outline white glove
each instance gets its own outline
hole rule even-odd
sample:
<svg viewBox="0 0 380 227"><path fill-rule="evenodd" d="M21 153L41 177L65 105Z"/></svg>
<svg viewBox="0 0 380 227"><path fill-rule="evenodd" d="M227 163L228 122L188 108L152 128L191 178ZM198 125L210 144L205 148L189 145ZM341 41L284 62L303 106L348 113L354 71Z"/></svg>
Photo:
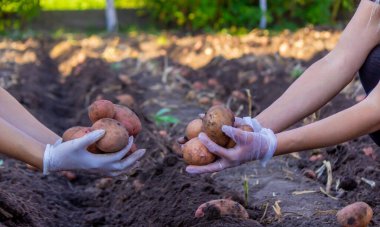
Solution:
<svg viewBox="0 0 380 227"><path fill-rule="evenodd" d="M236 142L235 148L227 149L216 144L204 133L200 133L198 137L201 142L206 146L209 151L219 157L216 161L210 164L202 166L193 166L191 165L186 168L186 171L193 174L216 172L228 168L234 167L253 160L260 160L264 168L266 164L273 155L277 146L277 140L275 134L269 129L265 128L261 128L259 132L249 132L229 126L223 126L222 131L228 136ZM243 122L247 124L248 122ZM250 119L249 122L252 122Z"/></svg>
<svg viewBox="0 0 380 227"><path fill-rule="evenodd" d="M105 132L104 130L96 130L80 138L72 140L62 143L62 139L58 140L54 145L47 144L44 155L43 164L43 173L46 174L50 172L68 170L87 170L91 172L97 172L109 176L117 176L129 170L145 153L145 149L138 150L129 156L123 159L129 151L133 143L133 136L129 137L129 141L127 146L119 152L108 154L95 154L87 151L87 147L101 138Z"/></svg>

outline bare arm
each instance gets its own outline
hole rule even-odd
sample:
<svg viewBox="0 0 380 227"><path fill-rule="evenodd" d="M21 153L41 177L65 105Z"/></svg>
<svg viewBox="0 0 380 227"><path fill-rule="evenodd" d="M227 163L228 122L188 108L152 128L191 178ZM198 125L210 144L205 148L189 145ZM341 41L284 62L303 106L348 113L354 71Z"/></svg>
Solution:
<svg viewBox="0 0 380 227"><path fill-rule="evenodd" d="M13 97L6 91L0 87L0 117L4 120L24 133L28 135L38 141L45 144L54 144L59 138L59 136L45 126L39 121L31 114Z"/></svg>
<svg viewBox="0 0 380 227"><path fill-rule="evenodd" d="M300 78L293 83L283 95L270 106L257 116L257 120L265 127L270 128L275 132L280 132L298 121L314 112L325 104L337 94L351 81L369 53L380 41L380 33L379 29L380 19L380 9L375 10L370 22L370 15L377 5L369 0L362 0L355 14L343 32L339 42L333 51L307 69Z"/></svg>
<svg viewBox="0 0 380 227"><path fill-rule="evenodd" d="M350 108L322 120L302 127L277 134L278 146L275 155L280 155L298 151L329 146L343 142L375 131L380 129L380 82L366 99Z"/></svg>
<svg viewBox="0 0 380 227"><path fill-rule="evenodd" d="M0 153L4 154L32 165L42 169L43 158L45 146L46 145L38 141L20 130L12 125L2 118L0 118Z"/></svg>

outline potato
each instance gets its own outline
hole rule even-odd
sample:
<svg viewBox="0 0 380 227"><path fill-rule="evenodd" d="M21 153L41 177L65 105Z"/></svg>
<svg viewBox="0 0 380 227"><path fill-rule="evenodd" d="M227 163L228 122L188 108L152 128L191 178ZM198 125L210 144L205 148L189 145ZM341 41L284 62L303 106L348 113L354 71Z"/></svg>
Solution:
<svg viewBox="0 0 380 227"><path fill-rule="evenodd" d="M187 141L198 136L202 129L202 119L194 119L187 125L185 133Z"/></svg>
<svg viewBox="0 0 380 227"><path fill-rule="evenodd" d="M106 100L98 100L94 102L88 107L88 114L91 121L93 123L100 119L105 118L113 118L115 114L114 104L110 101Z"/></svg>
<svg viewBox="0 0 380 227"><path fill-rule="evenodd" d="M203 119L202 131L206 133L209 138L216 143L221 146L226 146L230 139L228 136L223 133L222 129L221 129L223 125L227 125L232 126L234 123L234 115L231 110L230 110L222 105L215 105L217 106L213 106L208 110Z"/></svg>
<svg viewBox="0 0 380 227"><path fill-rule="evenodd" d="M101 139L96 142L96 145L98 148L106 153L110 153L119 151L126 146L128 141L129 137L127 130L123 127L121 123L113 119L109 118L104 118L95 122L92 127L93 130L101 129L105 129L105 134Z"/></svg>
<svg viewBox="0 0 380 227"><path fill-rule="evenodd" d="M215 155L209 152L206 147L202 144L198 138L199 137L195 137L184 144L182 148L184 161L188 164L193 165L202 166L200 165L205 165L211 163L215 160Z"/></svg>
<svg viewBox="0 0 380 227"><path fill-rule="evenodd" d="M367 204L363 202L356 202L354 203L349 205L341 209L337 214L337 219L340 225L344 226L345 227L366 227L370 222L372 218L373 214L371 207Z"/></svg>
<svg viewBox="0 0 380 227"><path fill-rule="evenodd" d="M131 147L130 152L131 154L138 150L137 146L134 142L133 145Z"/></svg>
<svg viewBox="0 0 380 227"><path fill-rule="evenodd" d="M78 131L84 128L87 128L85 127L79 126L75 126L73 127L72 127L68 129L64 132L62 136L62 140L63 142L68 141L73 139L73 135Z"/></svg>
<svg viewBox="0 0 380 227"><path fill-rule="evenodd" d="M252 130L251 126L247 125L242 125L238 127L236 127L244 131L251 132L253 132L253 128ZM231 138L229 142L226 146L226 148L231 148L235 147L236 144L234 140L232 139Z"/></svg>
<svg viewBox="0 0 380 227"><path fill-rule="evenodd" d="M135 136L140 132L142 127L139 119L135 113L127 107L120 105L114 104L115 110L115 115L113 118L121 123L127 130L129 134Z"/></svg>
<svg viewBox="0 0 380 227"><path fill-rule="evenodd" d="M62 137L62 141L64 142L82 137L88 133L94 130L91 129L93 128L88 127L78 126L74 126L74 127L67 129L64 133ZM99 153L99 152L95 144L91 144L87 149L89 151L93 153Z"/></svg>
<svg viewBox="0 0 380 227"><path fill-rule="evenodd" d="M219 199L217 200L212 200L208 202L201 204L197 209L195 213L195 217L201 217L205 216L208 212L212 213L212 215L215 215L216 210L218 212L218 216L230 216L244 219L248 219L249 217L248 213L244 207L242 205L235 201L228 199Z"/></svg>

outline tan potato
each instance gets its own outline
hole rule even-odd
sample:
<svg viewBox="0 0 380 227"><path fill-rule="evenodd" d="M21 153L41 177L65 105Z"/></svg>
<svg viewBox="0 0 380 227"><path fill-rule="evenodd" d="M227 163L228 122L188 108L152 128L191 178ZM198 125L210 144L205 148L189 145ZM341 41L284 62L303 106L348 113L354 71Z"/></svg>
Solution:
<svg viewBox="0 0 380 227"><path fill-rule="evenodd" d="M198 136L202 129L202 119L194 119L187 125L185 133L187 140L189 140Z"/></svg>
<svg viewBox="0 0 380 227"><path fill-rule="evenodd" d="M219 199L217 200L212 200L208 202L201 204L197 209L195 213L195 217L202 217L206 215L208 211L212 212L214 216L216 209L219 213L219 216L230 216L244 219L248 219L249 217L248 213L244 207L242 205L235 201L228 199Z"/></svg>
<svg viewBox="0 0 380 227"><path fill-rule="evenodd" d="M81 127L81 128L74 133L73 133L71 138L69 139L71 140L76 139L82 137L87 134L93 131L92 128L88 127Z"/></svg>
<svg viewBox="0 0 380 227"><path fill-rule="evenodd" d="M182 148L184 161L188 164L193 165L201 166L202 165L206 165L213 162L215 159L215 155L209 152L207 148L203 145L197 137L195 137L184 144Z"/></svg>
<svg viewBox="0 0 380 227"><path fill-rule="evenodd" d="M137 146L134 142L133 145L131 147L130 152L131 154L138 150Z"/></svg>
<svg viewBox="0 0 380 227"><path fill-rule="evenodd" d="M366 227L370 222L372 218L373 214L371 207L367 204L363 202L356 202L354 203L349 205L341 209L337 214L337 219L340 225L344 227Z"/></svg>
<svg viewBox="0 0 380 227"><path fill-rule="evenodd" d="M115 114L114 104L110 101L106 100L98 100L94 102L88 107L88 114L91 121L93 123L100 119L105 118L113 118Z"/></svg>
<svg viewBox="0 0 380 227"><path fill-rule="evenodd" d="M118 121L122 123L122 124L127 130L129 134L135 136L140 132L142 127L139 119L135 113L127 107L120 105L114 104L115 110L115 115L113 118Z"/></svg>
<svg viewBox="0 0 380 227"><path fill-rule="evenodd" d="M62 141L64 142L82 137L93 130L89 127L78 126L74 126L74 127L67 129L62 136ZM99 153L99 152L95 144L91 144L87 149L89 151L93 153Z"/></svg>
<svg viewBox="0 0 380 227"><path fill-rule="evenodd" d="M242 125L238 127L236 127L244 131L251 132L255 131L250 127L252 126L246 125ZM226 148L229 148L227 149L235 147L236 144L234 140L232 139L230 139L228 145L227 143Z"/></svg>
<svg viewBox="0 0 380 227"><path fill-rule="evenodd" d="M96 142L96 146L102 151L106 153L110 153L119 151L126 146L128 141L129 137L127 130L123 127L121 123L113 119L109 118L104 118L95 122L92 127L93 130L101 129L105 129L105 134L101 139Z"/></svg>
<svg viewBox="0 0 380 227"><path fill-rule="evenodd" d="M232 126L234 123L234 115L231 110L230 110L222 105L215 105L217 106L213 106L208 110L203 119L202 131L206 133L209 138L216 143L221 146L226 146L230 139L228 136L223 133L222 129L221 129L223 125L227 125Z"/></svg>
<svg viewBox="0 0 380 227"><path fill-rule="evenodd" d="M85 127L79 126L75 126L73 127L72 127L68 129L64 132L62 136L62 140L63 142L67 141L72 140L73 136L75 133L83 128L87 128Z"/></svg>

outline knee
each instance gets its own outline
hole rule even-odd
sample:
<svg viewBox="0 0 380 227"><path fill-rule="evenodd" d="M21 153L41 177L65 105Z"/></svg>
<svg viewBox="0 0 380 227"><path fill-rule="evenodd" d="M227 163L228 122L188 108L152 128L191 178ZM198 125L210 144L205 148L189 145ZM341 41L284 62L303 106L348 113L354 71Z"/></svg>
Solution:
<svg viewBox="0 0 380 227"><path fill-rule="evenodd" d="M369 94L377 84L379 82L380 78L380 45L377 45L370 53L367 57L365 61L359 70L359 74L360 80L367 94Z"/></svg>

